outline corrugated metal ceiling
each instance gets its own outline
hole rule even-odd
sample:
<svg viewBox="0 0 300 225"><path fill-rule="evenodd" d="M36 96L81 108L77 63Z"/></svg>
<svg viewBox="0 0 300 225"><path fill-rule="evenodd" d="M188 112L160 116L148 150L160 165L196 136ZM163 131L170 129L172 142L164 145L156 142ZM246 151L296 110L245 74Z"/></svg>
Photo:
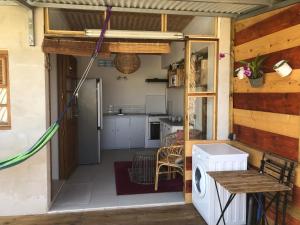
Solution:
<svg viewBox="0 0 300 225"><path fill-rule="evenodd" d="M190 15L219 16L237 16L259 8L267 7L271 6L274 1L272 0L27 0L28 3L34 6L44 7L65 8L96 10L104 10L107 5L113 6L113 11L120 11L154 13L179 14Z"/></svg>
<svg viewBox="0 0 300 225"><path fill-rule="evenodd" d="M51 8L49 11L49 21L50 29L57 30L66 30L81 31L85 29L97 29L101 28L104 21L104 13L99 11L77 10L55 9ZM161 16L160 14L124 12L113 12L110 21L110 29L117 30L126 30L149 31L161 31ZM186 15L168 15L167 30L175 32L182 32L185 27L194 19L194 16Z"/></svg>

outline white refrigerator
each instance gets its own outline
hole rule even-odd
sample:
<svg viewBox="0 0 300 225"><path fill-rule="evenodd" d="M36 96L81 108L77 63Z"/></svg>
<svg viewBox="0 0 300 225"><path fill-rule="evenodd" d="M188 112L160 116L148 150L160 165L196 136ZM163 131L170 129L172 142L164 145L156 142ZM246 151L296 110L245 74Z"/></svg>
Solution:
<svg viewBox="0 0 300 225"><path fill-rule="evenodd" d="M100 143L100 134L103 129L102 88L102 79L87 79L82 86L78 96L78 109L79 113L78 124L78 128L79 148L78 146L79 154L79 164L96 164L100 163L101 158Z"/></svg>

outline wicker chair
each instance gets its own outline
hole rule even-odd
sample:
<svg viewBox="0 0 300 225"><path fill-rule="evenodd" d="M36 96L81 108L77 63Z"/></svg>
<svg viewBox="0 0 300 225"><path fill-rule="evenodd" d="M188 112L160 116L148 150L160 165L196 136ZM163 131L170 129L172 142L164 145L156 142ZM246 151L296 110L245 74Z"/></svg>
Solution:
<svg viewBox="0 0 300 225"><path fill-rule="evenodd" d="M157 153L156 167L155 184L155 191L157 191L158 187L159 176L162 174L168 174L169 179L170 178L172 173L173 174L178 173L182 175L183 177L184 171L184 153L183 149L184 149L183 145L170 145L172 146L164 147L160 148ZM165 171L161 171L162 167L166 167L168 169Z"/></svg>

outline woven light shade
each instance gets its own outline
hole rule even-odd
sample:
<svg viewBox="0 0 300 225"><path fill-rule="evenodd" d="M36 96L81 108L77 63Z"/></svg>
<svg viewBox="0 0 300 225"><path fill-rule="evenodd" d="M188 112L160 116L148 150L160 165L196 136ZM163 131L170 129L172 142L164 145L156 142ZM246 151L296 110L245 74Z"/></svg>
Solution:
<svg viewBox="0 0 300 225"><path fill-rule="evenodd" d="M126 54L120 53L115 56L114 63L117 70L124 74L129 74L133 73L139 69L140 65L141 64L140 59L137 54Z"/></svg>

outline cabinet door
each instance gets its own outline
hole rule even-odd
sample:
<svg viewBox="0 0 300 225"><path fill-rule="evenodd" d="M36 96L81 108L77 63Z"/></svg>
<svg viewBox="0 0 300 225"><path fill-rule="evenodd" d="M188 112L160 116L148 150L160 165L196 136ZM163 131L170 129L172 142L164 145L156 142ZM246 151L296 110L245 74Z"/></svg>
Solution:
<svg viewBox="0 0 300 225"><path fill-rule="evenodd" d="M130 148L130 136L129 132L130 122L130 118L128 117L119 117L117 118L116 119L116 145L117 149L126 149Z"/></svg>
<svg viewBox="0 0 300 225"><path fill-rule="evenodd" d="M101 149L116 149L116 125L115 121L116 122L114 117L104 117L103 122L103 130L101 130Z"/></svg>
<svg viewBox="0 0 300 225"><path fill-rule="evenodd" d="M131 117L130 124L130 148L144 148L145 146L145 129L146 117L142 116L134 116L136 117Z"/></svg>

